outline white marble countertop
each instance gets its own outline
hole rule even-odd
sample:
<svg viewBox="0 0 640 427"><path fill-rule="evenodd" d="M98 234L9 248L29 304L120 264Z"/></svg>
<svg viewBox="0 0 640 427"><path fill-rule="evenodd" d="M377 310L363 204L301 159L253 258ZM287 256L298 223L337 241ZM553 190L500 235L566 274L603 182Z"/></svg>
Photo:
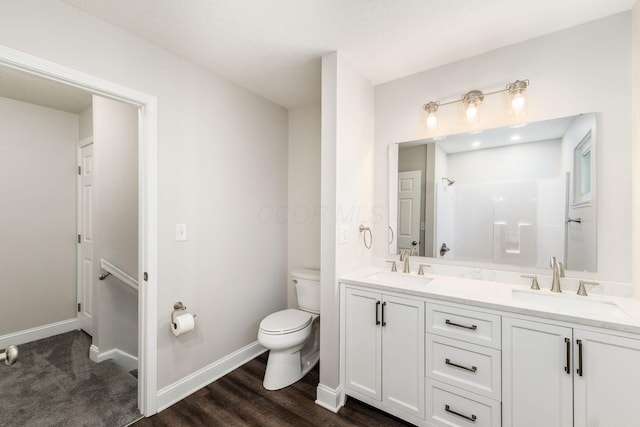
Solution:
<svg viewBox="0 0 640 427"><path fill-rule="evenodd" d="M596 295L579 296L572 292L553 293L547 288L536 291L522 285L431 274L427 273L423 276L398 272L392 273L379 267L372 267L342 276L339 281L344 283L438 300L497 310L507 312L540 317L630 333L640 334L640 301L631 298ZM424 277L426 283L419 283Z"/></svg>

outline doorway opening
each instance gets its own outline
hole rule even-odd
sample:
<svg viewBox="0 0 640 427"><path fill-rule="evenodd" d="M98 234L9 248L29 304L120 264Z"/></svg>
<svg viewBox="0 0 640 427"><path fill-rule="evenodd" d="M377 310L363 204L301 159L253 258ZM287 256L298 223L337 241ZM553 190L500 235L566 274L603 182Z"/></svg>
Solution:
<svg viewBox="0 0 640 427"><path fill-rule="evenodd" d="M143 415L150 416L156 412L157 321L157 147L157 99L144 93L32 56L10 48L0 46L0 65L32 76L36 76L82 90L106 99L122 102L137 109L137 237L137 262L135 275L139 278L139 289L135 303L138 309L137 319L138 381L138 407ZM16 334L5 334L0 341L16 338Z"/></svg>

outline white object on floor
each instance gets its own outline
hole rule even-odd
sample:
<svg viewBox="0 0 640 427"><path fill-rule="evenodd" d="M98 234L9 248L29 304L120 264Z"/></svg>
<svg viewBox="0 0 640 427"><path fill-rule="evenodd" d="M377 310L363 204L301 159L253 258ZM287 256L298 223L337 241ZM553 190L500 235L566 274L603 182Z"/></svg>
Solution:
<svg viewBox="0 0 640 427"><path fill-rule="evenodd" d="M264 318L260 324L258 335L258 341L264 347L270 350L263 385L267 390L277 390L293 384L303 377L319 361L320 271L304 269L291 272L292 279L296 286L298 305L299 309L289 309L276 312Z"/></svg>

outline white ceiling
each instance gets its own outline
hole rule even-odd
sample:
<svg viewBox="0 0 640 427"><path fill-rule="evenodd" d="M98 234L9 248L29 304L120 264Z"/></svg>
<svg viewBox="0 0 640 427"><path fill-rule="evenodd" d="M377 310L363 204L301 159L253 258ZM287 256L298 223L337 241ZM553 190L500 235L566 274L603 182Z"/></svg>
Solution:
<svg viewBox="0 0 640 427"><path fill-rule="evenodd" d="M141 37L173 53L209 69L216 74L287 108L304 105L320 99L321 56L337 50L375 85L492 50L630 9L636 0L187 0L62 0L67 3Z"/></svg>

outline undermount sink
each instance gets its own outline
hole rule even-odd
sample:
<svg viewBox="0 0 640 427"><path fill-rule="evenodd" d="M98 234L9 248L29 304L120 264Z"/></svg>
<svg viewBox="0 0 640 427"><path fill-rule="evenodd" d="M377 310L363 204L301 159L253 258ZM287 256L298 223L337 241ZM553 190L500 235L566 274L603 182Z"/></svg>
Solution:
<svg viewBox="0 0 640 427"><path fill-rule="evenodd" d="M425 285L432 281L432 279L427 277L396 272L375 272L364 276L368 279L383 282L388 284L399 285Z"/></svg>
<svg viewBox="0 0 640 427"><path fill-rule="evenodd" d="M553 294L542 291L519 290L515 289L512 292L512 299L516 301L530 303L554 309L563 314L578 315L601 314L611 315L621 317L627 317L626 313L620 309L615 302L598 299L587 296L582 296L559 294Z"/></svg>

